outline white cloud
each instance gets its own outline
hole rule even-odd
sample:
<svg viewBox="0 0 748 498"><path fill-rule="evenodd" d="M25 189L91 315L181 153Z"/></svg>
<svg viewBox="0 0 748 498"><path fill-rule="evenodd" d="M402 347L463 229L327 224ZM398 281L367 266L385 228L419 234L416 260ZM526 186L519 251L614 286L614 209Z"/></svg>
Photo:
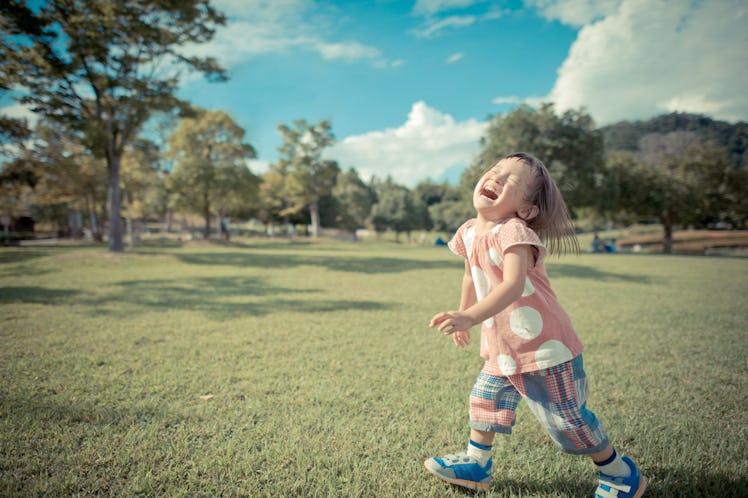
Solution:
<svg viewBox="0 0 748 498"><path fill-rule="evenodd" d="M259 159L250 159L246 162L251 172L256 175L261 175L268 171L270 166L270 161Z"/></svg>
<svg viewBox="0 0 748 498"><path fill-rule="evenodd" d="M306 17L315 6L313 0L214 0L212 3L217 9L227 15L228 19L239 17L241 18L262 20L264 22L299 21Z"/></svg>
<svg viewBox="0 0 748 498"><path fill-rule="evenodd" d="M741 0L727 0L695 3L689 0L625 0L618 9L607 8L598 10L593 16L604 16L581 29L558 73L558 77L547 99L556 103L558 110L585 107L600 125L624 119L644 119L660 113L677 111L707 114L717 119L734 120L748 120L748 95L745 91L745 83L748 79L748 53L745 49L748 20L748 6ZM592 5L584 1L563 0L558 2L542 2L545 15L553 12L564 22L571 22L570 9L572 4Z"/></svg>
<svg viewBox="0 0 748 498"><path fill-rule="evenodd" d="M490 101L494 104L502 105L503 104L520 104L523 100L516 96L500 96L495 98Z"/></svg>
<svg viewBox="0 0 748 498"><path fill-rule="evenodd" d="M446 63L451 64L457 62L464 58L464 54L462 53L455 53L451 55L447 59Z"/></svg>
<svg viewBox="0 0 748 498"><path fill-rule="evenodd" d="M411 31L415 36L421 38L428 38L435 37L443 31L450 29L466 28L476 23L498 19L508 11L497 6L486 0L418 0L414 6L412 12L415 16L425 18L420 26Z"/></svg>
<svg viewBox="0 0 748 498"><path fill-rule="evenodd" d="M413 14L421 16L430 16L448 10L468 8L476 4L485 3L487 0L417 0L413 8Z"/></svg>
<svg viewBox="0 0 748 498"><path fill-rule="evenodd" d="M621 0L525 0L525 5L537 8L546 19L553 20L558 20L566 24L579 27L612 14L616 12L622 3Z"/></svg>
<svg viewBox="0 0 748 498"><path fill-rule="evenodd" d="M332 43L318 42L314 45L317 50L325 60L329 60L340 59L350 61L358 59L371 59L380 57L380 51L373 47L362 45L356 42L340 43Z"/></svg>
<svg viewBox="0 0 748 498"><path fill-rule="evenodd" d="M448 28L462 28L470 26L476 22L478 18L472 15L464 15L462 16L449 16L442 19L435 20L433 19L428 20L422 28L414 30L415 35L422 38L429 38L434 36L438 33Z"/></svg>
<svg viewBox="0 0 748 498"><path fill-rule="evenodd" d="M376 174L380 179L390 175L398 182L410 187L427 178L435 179L440 177L450 168L457 166L467 166L473 157L479 150L479 141L485 132L486 123L471 119L458 123L448 114L442 113L421 101L413 104L405 123L400 127L371 132L346 138L328 150L326 156L337 161L343 170L353 166L365 180Z"/></svg>
<svg viewBox="0 0 748 498"><path fill-rule="evenodd" d="M325 60L341 60L349 62L357 60L367 60L377 67L391 67L396 65L397 61L388 61L376 47L363 44L354 40L330 41L324 34L335 21L334 13L325 11L323 7L310 0L217 0L214 5L227 16L227 25L217 29L213 38L210 42L198 45L187 45L182 49L185 54L203 56L216 56L222 64L229 68L259 55L268 54L281 54L293 49L313 51Z"/></svg>

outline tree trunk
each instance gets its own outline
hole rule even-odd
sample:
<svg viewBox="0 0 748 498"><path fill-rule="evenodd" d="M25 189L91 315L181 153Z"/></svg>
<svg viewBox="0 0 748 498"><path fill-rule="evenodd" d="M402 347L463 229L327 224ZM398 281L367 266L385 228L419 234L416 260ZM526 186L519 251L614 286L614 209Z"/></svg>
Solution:
<svg viewBox="0 0 748 498"><path fill-rule="evenodd" d="M672 254L673 238L673 226L670 216L665 216L661 221L663 228L664 232L663 245L663 254Z"/></svg>
<svg viewBox="0 0 748 498"><path fill-rule="evenodd" d="M319 207L318 202L312 202L309 206L313 237L318 238L320 235L320 224Z"/></svg>
<svg viewBox="0 0 748 498"><path fill-rule="evenodd" d="M209 202L208 193L206 192L203 197L204 205L204 216L205 222L204 235L204 239L208 239L210 236L211 225L210 220L210 206Z"/></svg>
<svg viewBox="0 0 748 498"><path fill-rule="evenodd" d="M10 245L9 230L10 221L10 217L8 216L3 216L2 218L3 232L4 235L3 240L4 245Z"/></svg>
<svg viewBox="0 0 748 498"><path fill-rule="evenodd" d="M96 203L93 194L89 193L86 197L86 201L89 214L89 221L91 228L91 232L93 240L100 241L102 240L102 235L100 230L96 212Z"/></svg>
<svg viewBox="0 0 748 498"><path fill-rule="evenodd" d="M230 229L228 223L225 222L225 214L219 211L218 220L218 224L221 237L224 241L230 241Z"/></svg>
<svg viewBox="0 0 748 498"><path fill-rule="evenodd" d="M104 233L107 216L108 210L108 196L100 205L98 210L99 216L99 224L98 237L97 241L102 242L104 241Z"/></svg>
<svg viewBox="0 0 748 498"><path fill-rule="evenodd" d="M132 216L131 207L129 196L126 188L123 192L126 206L126 218L128 238L129 238L131 248L135 248L135 239Z"/></svg>
<svg viewBox="0 0 748 498"><path fill-rule="evenodd" d="M109 215L109 237L108 246L110 251L115 252L121 252L124 250L123 241L123 229L120 216L121 210L120 171L121 155L113 154L109 158L108 171L109 175L108 193Z"/></svg>

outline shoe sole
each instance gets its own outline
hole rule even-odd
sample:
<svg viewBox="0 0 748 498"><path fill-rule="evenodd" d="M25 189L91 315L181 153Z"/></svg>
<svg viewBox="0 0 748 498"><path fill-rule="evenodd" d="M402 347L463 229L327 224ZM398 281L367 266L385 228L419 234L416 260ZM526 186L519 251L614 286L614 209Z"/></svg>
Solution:
<svg viewBox="0 0 748 498"><path fill-rule="evenodd" d="M428 460L424 461L424 465L428 472L445 482L458 486L470 489L476 491L488 491L490 487L490 483L483 483L453 478L446 477L439 474L432 469L428 465Z"/></svg>

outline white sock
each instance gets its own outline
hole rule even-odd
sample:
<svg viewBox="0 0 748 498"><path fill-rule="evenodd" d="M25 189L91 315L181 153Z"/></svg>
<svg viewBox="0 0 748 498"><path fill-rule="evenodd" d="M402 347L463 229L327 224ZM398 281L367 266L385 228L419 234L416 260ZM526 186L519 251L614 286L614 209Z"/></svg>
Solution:
<svg viewBox="0 0 748 498"><path fill-rule="evenodd" d="M491 450L491 445L484 445L474 442L473 440L469 440L469 443L467 449L467 454L472 457L476 459L482 467L485 467L487 463L490 458Z"/></svg>
<svg viewBox="0 0 748 498"><path fill-rule="evenodd" d="M623 461L621 457L614 451L610 458L603 462L599 463L595 462L598 468L602 473L612 476L616 476L627 477L631 475L631 470L627 463Z"/></svg>

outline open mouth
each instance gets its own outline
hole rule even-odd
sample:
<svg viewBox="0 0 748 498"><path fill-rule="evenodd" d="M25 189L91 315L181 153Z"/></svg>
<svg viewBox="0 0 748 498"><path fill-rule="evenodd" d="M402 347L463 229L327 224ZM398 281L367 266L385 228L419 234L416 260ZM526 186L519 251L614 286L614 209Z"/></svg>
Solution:
<svg viewBox="0 0 748 498"><path fill-rule="evenodd" d="M480 191L480 195L481 195L488 198L492 200L497 200L498 196L497 192L488 187L484 186Z"/></svg>

